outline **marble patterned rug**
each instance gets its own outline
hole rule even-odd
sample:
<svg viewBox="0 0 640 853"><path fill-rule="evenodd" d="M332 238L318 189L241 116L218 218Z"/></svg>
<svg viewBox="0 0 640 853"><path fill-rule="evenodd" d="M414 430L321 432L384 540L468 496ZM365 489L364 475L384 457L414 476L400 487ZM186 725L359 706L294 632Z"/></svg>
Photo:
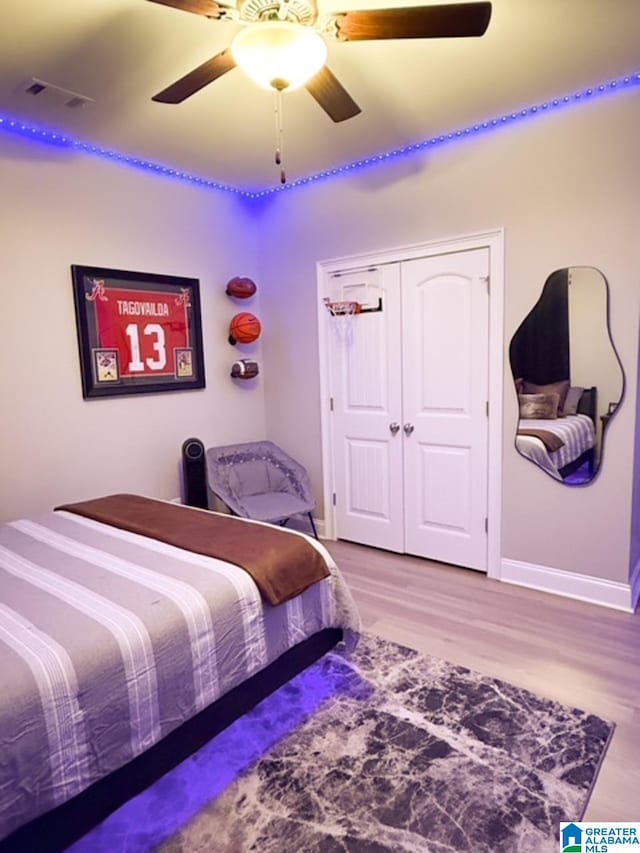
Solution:
<svg viewBox="0 0 640 853"><path fill-rule="evenodd" d="M582 818L614 726L590 713L555 703L514 686L365 634L354 652L332 652L257 707L74 846L74 851L161 851L165 853L343 853L467 853L556 853L559 821Z"/></svg>

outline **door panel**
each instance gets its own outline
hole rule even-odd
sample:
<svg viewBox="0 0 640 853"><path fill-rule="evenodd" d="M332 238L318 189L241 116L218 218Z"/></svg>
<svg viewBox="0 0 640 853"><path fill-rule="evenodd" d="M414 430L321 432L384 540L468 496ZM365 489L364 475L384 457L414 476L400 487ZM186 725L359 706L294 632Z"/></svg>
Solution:
<svg viewBox="0 0 640 853"><path fill-rule="evenodd" d="M389 408L389 384L393 380L384 369L384 361L387 356L386 323L373 315L358 315L352 320L353 334L341 349L341 353L344 363L344 381L343 396L345 412L355 413L358 409L363 412L386 414Z"/></svg>
<svg viewBox="0 0 640 853"><path fill-rule="evenodd" d="M367 441L346 438L347 475L347 491L345 503L348 512L352 515L378 518L384 520L390 518L391 510L389 503L389 479L390 481L388 441Z"/></svg>
<svg viewBox="0 0 640 853"><path fill-rule="evenodd" d="M402 397L399 376L401 362L400 345L400 273L398 265L380 268L378 280L381 288L382 311L356 315L352 321L352 333L343 341L333 336L331 340L331 384L333 391L332 435L337 531L340 538L402 552L404 542L403 525L402 446L400 434L390 432L390 424L401 421Z"/></svg>
<svg viewBox="0 0 640 853"><path fill-rule="evenodd" d="M419 505L422 510L420 524L455 533L470 534L470 510L469 489L470 455L468 449L459 447L421 445L420 450L422 462L419 481L422 493ZM437 486L445 481L449 487L444 493Z"/></svg>
<svg viewBox="0 0 640 853"><path fill-rule="evenodd" d="M405 552L486 571L486 538L485 522L487 507L488 293L486 282L489 259L488 250L479 250L435 256L402 263L403 421L409 431L404 438L404 468Z"/></svg>
<svg viewBox="0 0 640 853"><path fill-rule="evenodd" d="M417 309L420 326L418 330L421 353L416 366L422 369L422 391L419 407L421 411L440 412L451 415L468 413L470 402L471 378L469 374L471 337L470 332L471 326L469 280L461 277L448 276L445 282L438 275L418 286L412 302L418 301ZM457 333L452 334L452 329L456 329Z"/></svg>

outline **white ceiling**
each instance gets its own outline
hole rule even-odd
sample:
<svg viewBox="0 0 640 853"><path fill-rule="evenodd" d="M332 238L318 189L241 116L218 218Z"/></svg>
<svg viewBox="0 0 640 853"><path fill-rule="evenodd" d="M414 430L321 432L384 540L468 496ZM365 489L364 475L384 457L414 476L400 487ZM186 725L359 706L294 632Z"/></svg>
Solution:
<svg viewBox="0 0 640 853"><path fill-rule="evenodd" d="M0 114L68 133L71 137L244 189L277 185L279 173L273 161L275 143L274 100L236 69L177 106L152 102L150 97L230 44L238 24L213 20L141 0L0 0ZM374 42L329 43L329 67L361 107L362 115L335 125L304 89L284 95L285 162L289 179L294 180L592 86L640 70L640 0L493 0L493 17L484 38ZM81 109L70 109L54 98L24 94L23 88L34 77L94 99ZM423 4L405 0L318 0L321 12Z"/></svg>

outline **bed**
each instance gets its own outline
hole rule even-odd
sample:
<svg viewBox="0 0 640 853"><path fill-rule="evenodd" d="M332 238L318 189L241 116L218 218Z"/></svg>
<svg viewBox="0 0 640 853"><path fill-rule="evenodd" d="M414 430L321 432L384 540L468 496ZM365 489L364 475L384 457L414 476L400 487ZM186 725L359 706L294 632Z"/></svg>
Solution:
<svg viewBox="0 0 640 853"><path fill-rule="evenodd" d="M324 577L279 603L269 603L261 582L234 563L78 513L71 507L0 526L0 670L3 674L0 720L0 850L62 850L111 812L339 641L356 638L360 623L352 598L334 562L322 544L300 533L153 500L153 507L177 513L177 527L188 530L195 513L197 525L216 523L215 538L221 525L232 524L246 542L275 534L289 556L300 556L301 563L321 561ZM260 553L274 555L271 538Z"/></svg>
<svg viewBox="0 0 640 853"><path fill-rule="evenodd" d="M518 432L516 438L516 448L522 455L531 460L557 480L564 480L579 468L586 464L590 475L595 474L595 460L597 440L595 422L597 407L597 389L593 387L583 391L575 414L563 416L556 419L520 418L518 424Z"/></svg>

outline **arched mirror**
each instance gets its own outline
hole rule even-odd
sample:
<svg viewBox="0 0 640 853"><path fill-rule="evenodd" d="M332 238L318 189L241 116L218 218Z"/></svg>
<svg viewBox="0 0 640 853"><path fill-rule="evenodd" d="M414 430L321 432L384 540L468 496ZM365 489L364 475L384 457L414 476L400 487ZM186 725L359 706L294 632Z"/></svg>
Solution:
<svg viewBox="0 0 640 853"><path fill-rule="evenodd" d="M592 481L602 464L604 444L610 422L622 399L624 384L623 371L610 335L608 320L608 284L603 274L593 267L570 267L553 272L547 280L539 300L513 336L508 353L519 406L519 419L515 445L517 451L558 481L568 485L584 485Z"/></svg>

